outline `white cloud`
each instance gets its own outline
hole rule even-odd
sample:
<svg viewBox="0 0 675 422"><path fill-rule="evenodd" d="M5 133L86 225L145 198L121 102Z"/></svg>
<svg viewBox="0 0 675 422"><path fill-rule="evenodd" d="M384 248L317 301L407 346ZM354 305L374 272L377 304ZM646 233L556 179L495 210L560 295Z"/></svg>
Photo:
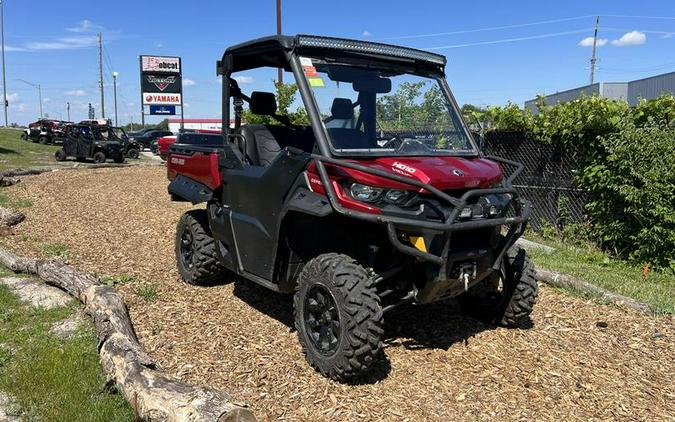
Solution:
<svg viewBox="0 0 675 422"><path fill-rule="evenodd" d="M190 106L190 104L189 103L185 103L182 105L186 108L189 108Z"/></svg>
<svg viewBox="0 0 675 422"><path fill-rule="evenodd" d="M27 108L26 104L22 103L19 103L17 106L17 111L20 112L25 112Z"/></svg>
<svg viewBox="0 0 675 422"><path fill-rule="evenodd" d="M161 42L157 42L155 46L155 47L159 49L159 48L163 48L164 46L163 42L159 41Z"/></svg>
<svg viewBox="0 0 675 422"><path fill-rule="evenodd" d="M51 102L51 98L44 98L42 101L45 103Z"/></svg>
<svg viewBox="0 0 675 422"><path fill-rule="evenodd" d="M362 34L363 37L371 37L373 35L370 31L366 30L364 30Z"/></svg>
<svg viewBox="0 0 675 422"><path fill-rule="evenodd" d="M79 89L75 90L66 91L64 94L68 96L82 97L87 95L88 94L84 91Z"/></svg>
<svg viewBox="0 0 675 422"><path fill-rule="evenodd" d="M636 30L626 33L618 39L612 41L612 44L616 46L623 47L621 46L640 45L646 43L646 34L639 31Z"/></svg>
<svg viewBox="0 0 675 422"><path fill-rule="evenodd" d="M188 79L183 79L183 86L187 87L188 86L192 86L196 85L196 82L194 80Z"/></svg>
<svg viewBox="0 0 675 422"><path fill-rule="evenodd" d="M27 50L25 48L10 46L6 45L5 47L5 51L8 52L25 51Z"/></svg>
<svg viewBox="0 0 675 422"><path fill-rule="evenodd" d="M77 33L84 33L91 32L102 29L100 25L95 24L89 20L86 19L80 22L79 22L77 27L66 28L66 31Z"/></svg>
<svg viewBox="0 0 675 422"><path fill-rule="evenodd" d="M14 93L10 94L7 94L6 96L6 100L10 102L10 103L17 102L19 98L19 97L18 93Z"/></svg>
<svg viewBox="0 0 675 422"><path fill-rule="evenodd" d="M55 39L54 41L38 42L34 42L26 44L25 49L32 51L57 50L66 50L93 47L97 45L98 41L97 36L74 36L72 37L67 37Z"/></svg>
<svg viewBox="0 0 675 422"><path fill-rule="evenodd" d="M250 84L254 82L254 78L250 76L242 75L243 76L238 76L233 78L240 84Z"/></svg>
<svg viewBox="0 0 675 422"><path fill-rule="evenodd" d="M675 34L675 33L667 33L663 35L662 36L663 39L667 39L672 38Z"/></svg>
<svg viewBox="0 0 675 422"><path fill-rule="evenodd" d="M594 38L592 37L588 37L583 39L578 43L579 46L584 47L592 47L593 45ZM608 39L602 38L598 38L596 44L597 47L601 47L607 44L608 43Z"/></svg>

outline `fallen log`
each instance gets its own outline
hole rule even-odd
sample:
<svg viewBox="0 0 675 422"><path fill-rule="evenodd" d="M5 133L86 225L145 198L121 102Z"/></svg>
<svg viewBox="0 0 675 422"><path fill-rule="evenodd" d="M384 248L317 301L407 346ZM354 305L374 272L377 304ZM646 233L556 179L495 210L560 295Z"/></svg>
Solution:
<svg viewBox="0 0 675 422"><path fill-rule="evenodd" d="M159 162L155 163L94 163L78 162L70 166L63 165L57 166L51 166L27 168L26 169L20 168L9 169L0 173L0 178L11 177L37 175L53 171L68 170L87 169L110 168L136 167L141 166L161 166L165 164Z"/></svg>
<svg viewBox="0 0 675 422"><path fill-rule="evenodd" d="M0 187L6 187L11 186L20 182L20 179L13 177L8 177L0 176Z"/></svg>
<svg viewBox="0 0 675 422"><path fill-rule="evenodd" d="M654 310L648 305L631 298L618 294L609 291L582 280L571 277L567 275L542 269L537 269L537 279L542 282L555 287L578 291L589 295L600 300L622 306L625 306L646 314L655 314Z"/></svg>
<svg viewBox="0 0 675 422"><path fill-rule="evenodd" d="M21 212L6 208L0 207L0 226L5 226L7 227L16 225L20 223L25 219L25 215Z"/></svg>
<svg viewBox="0 0 675 422"><path fill-rule="evenodd" d="M145 352L139 343L122 297L114 288L100 284L96 278L63 263L22 257L0 247L0 263L14 271L35 275L48 284L61 288L84 304L84 312L91 317L95 325L101 362L109 384L115 386L126 397L140 419L152 421L255 421L252 412L241 403L235 402L227 393L211 388L191 385L174 378L160 369Z"/></svg>

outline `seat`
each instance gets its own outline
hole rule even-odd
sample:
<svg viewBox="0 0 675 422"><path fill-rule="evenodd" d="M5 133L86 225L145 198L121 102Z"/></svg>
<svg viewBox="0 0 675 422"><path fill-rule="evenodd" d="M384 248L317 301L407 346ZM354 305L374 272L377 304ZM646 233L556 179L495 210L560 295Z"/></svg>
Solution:
<svg viewBox="0 0 675 422"><path fill-rule="evenodd" d="M292 129L284 126L256 124L246 124L241 127L241 134L245 145L239 145L240 150L245 153L248 160L251 165L260 166L268 166L283 148L289 144L292 133ZM251 113L259 115L276 116L277 105L274 93L254 91L250 97L249 106Z"/></svg>
<svg viewBox="0 0 675 422"><path fill-rule="evenodd" d="M342 127L334 127L332 128L327 128L328 133L334 148L339 149L356 149L377 148L377 144L375 140L368 139L364 133L358 129ZM350 121L354 119L354 107L351 100L344 98L335 98L331 107L331 120L343 120Z"/></svg>

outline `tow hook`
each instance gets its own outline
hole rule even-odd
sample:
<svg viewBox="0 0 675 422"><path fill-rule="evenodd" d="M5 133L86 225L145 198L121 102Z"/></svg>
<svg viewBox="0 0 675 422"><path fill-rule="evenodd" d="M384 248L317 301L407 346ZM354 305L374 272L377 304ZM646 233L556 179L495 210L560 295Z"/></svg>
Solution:
<svg viewBox="0 0 675 422"><path fill-rule="evenodd" d="M474 263L465 263L459 265L460 274L460 278L464 284L464 291L468 291L469 284L470 280L475 280L477 273L477 265L474 261Z"/></svg>

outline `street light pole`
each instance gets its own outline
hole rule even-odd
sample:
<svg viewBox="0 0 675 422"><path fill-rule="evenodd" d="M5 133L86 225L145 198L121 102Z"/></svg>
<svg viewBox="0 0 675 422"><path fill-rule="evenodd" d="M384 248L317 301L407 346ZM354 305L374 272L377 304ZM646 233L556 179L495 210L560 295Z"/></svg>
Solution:
<svg viewBox="0 0 675 422"><path fill-rule="evenodd" d="M42 101L41 88L40 84L35 84L31 82L21 79L17 79L20 81L26 84L38 89L39 97L39 101L40 119L44 118L43 117Z"/></svg>
<svg viewBox="0 0 675 422"><path fill-rule="evenodd" d="M117 80L118 72L113 72L114 92L114 104L115 122L115 126L118 126L118 120L117 101L117 96L116 92Z"/></svg>
<svg viewBox="0 0 675 422"><path fill-rule="evenodd" d="M67 113L67 121L70 121L70 103L68 102L66 103Z"/></svg>
<svg viewBox="0 0 675 422"><path fill-rule="evenodd" d="M6 85L5 62L5 54L4 31L4 1L0 0L0 32L2 56L2 68L3 90L3 99L5 128L8 126L8 109L7 90Z"/></svg>

